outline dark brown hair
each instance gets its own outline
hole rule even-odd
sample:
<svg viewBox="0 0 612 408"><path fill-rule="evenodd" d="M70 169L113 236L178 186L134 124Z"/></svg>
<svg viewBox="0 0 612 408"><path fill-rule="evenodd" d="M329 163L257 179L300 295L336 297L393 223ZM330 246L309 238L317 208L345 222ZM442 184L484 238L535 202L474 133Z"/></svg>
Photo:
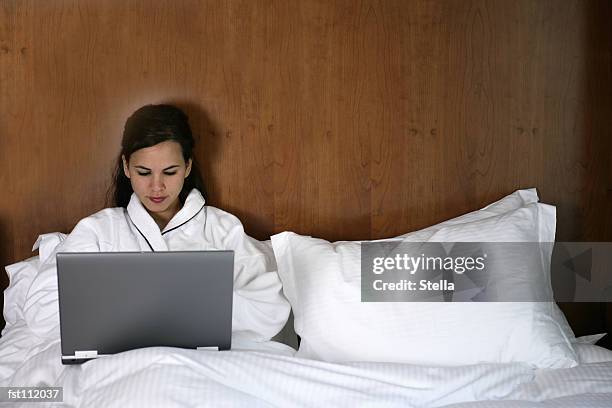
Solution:
<svg viewBox="0 0 612 408"><path fill-rule="evenodd" d="M206 199L205 187L197 164L193 155L193 151L195 143L189 123L188 116L176 106L162 104L160 105L147 105L138 109L127 119L124 129L120 152L114 171L112 184L109 189L107 198L110 206L127 207L133 191L130 181L124 174L122 156L128 161L132 153L140 149L150 147L165 141L174 141L180 144L185 162L192 158L192 166L189 176L185 179L183 187L179 195L179 199L183 204L190 191L194 188L198 189Z"/></svg>

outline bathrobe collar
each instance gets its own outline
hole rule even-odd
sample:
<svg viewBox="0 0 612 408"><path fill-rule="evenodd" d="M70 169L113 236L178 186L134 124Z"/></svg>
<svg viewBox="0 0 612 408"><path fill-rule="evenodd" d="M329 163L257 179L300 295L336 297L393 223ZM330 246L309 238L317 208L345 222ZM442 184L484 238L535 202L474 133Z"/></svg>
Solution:
<svg viewBox="0 0 612 408"><path fill-rule="evenodd" d="M185 201L184 205L170 221L166 226L162 232L154 220L147 211L134 192L132 195L130 201L127 207L127 213L132 223L147 243L150 249L154 251L161 251L168 250L167 244L163 238L163 235L186 224L194 218L202 211L205 205L205 201L198 189L192 189Z"/></svg>

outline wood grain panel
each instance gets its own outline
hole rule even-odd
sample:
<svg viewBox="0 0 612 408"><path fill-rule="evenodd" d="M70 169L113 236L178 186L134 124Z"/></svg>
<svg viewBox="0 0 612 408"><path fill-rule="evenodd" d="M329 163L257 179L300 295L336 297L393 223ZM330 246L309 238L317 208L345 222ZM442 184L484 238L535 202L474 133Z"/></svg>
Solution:
<svg viewBox="0 0 612 408"><path fill-rule="evenodd" d="M607 1L501 0L435 1L428 0L292 1L268 0L194 1L34 1L0 0L0 184L4 191L0 204L0 264L5 265L32 255L29 249L39 233L70 230L79 219L102 208L124 121L133 110L147 103L172 102L187 110L199 142L196 153L209 189L210 202L239 216L249 233L261 240L285 229L332 240L382 238L415 230L480 207L519 188L538 187L542 200L558 206L558 240L612 240L612 170L610 163L612 118L612 6ZM586 320L585 327L609 327L612 313L605 317L601 304L581 311L570 305L569 313Z"/></svg>

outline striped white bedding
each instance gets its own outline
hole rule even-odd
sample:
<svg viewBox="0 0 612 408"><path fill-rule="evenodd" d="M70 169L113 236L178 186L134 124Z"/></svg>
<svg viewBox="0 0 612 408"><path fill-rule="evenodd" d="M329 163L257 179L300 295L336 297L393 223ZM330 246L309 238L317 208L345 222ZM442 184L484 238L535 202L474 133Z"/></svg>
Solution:
<svg viewBox="0 0 612 408"><path fill-rule="evenodd" d="M60 362L60 341L47 342L33 337L25 325L17 324L11 327L0 340L0 386L63 386L64 401L60 406L99 407L268 407L272 406L283 407L440 407L612 407L612 352L589 344L575 345L582 363L576 368L551 370L535 370L524 364L482 364L459 367L429 367L404 364L370 363L335 364L295 358L292 349L279 343L254 344L235 339L232 351L222 352L159 348L141 349L95 360L79 366L63 366ZM45 405L35 402L37 408Z"/></svg>

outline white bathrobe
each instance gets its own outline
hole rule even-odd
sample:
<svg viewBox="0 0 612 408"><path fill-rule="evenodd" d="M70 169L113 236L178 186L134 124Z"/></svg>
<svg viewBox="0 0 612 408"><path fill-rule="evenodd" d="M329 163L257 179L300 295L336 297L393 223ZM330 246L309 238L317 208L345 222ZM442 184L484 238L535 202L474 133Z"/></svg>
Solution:
<svg viewBox="0 0 612 408"><path fill-rule="evenodd" d="M59 317L55 253L60 252L160 251L195 250L234 250L235 267L234 272L233 331L258 341L267 340L279 332L287 321L290 307L283 295L274 257L269 246L246 235L240 222L235 216L214 207L207 206L200 192L194 188L189 194L182 209L173 217L162 232L134 193L127 208L108 208L81 220L69 235L43 263L29 290L24 307L25 319L30 329L40 337L59 338Z"/></svg>

